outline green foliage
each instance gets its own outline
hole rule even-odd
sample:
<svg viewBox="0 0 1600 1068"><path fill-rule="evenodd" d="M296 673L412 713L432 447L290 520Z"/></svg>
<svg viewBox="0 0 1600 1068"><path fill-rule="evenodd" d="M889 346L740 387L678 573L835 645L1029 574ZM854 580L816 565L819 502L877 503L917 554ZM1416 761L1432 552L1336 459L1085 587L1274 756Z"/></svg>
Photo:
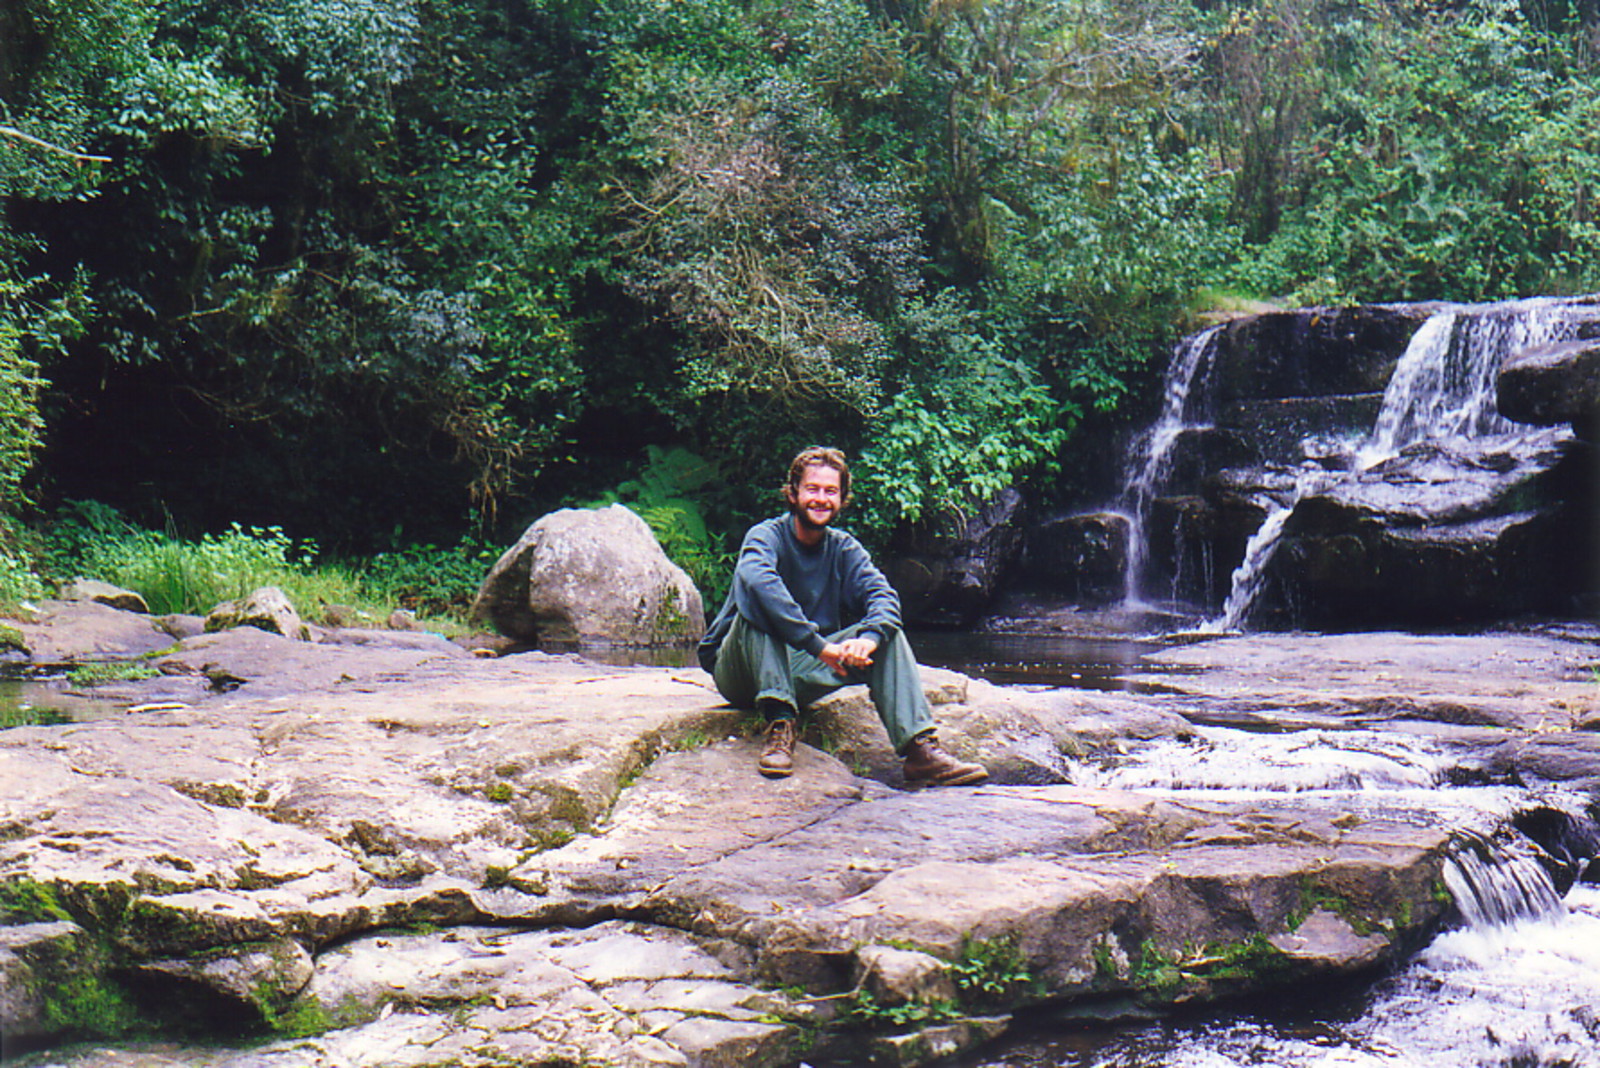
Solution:
<svg viewBox="0 0 1600 1068"><path fill-rule="evenodd" d="M74 919L61 902L60 896L52 885L25 878L0 883L0 917L8 924L39 923L69 921Z"/></svg>
<svg viewBox="0 0 1600 1068"><path fill-rule="evenodd" d="M10 534L11 521L0 515L0 616L14 615L21 611L23 604L32 602L44 595L44 586L35 571L31 558L17 546ZM0 641L0 646L6 646L8 642Z"/></svg>
<svg viewBox="0 0 1600 1068"><path fill-rule="evenodd" d="M1172 999L1187 986L1196 982L1265 981L1286 968L1288 958L1263 935L1258 933L1249 938L1234 942L1209 944L1197 950L1190 947L1181 952L1165 952L1151 939L1141 944L1132 977L1135 986L1163 999Z"/></svg>
<svg viewBox="0 0 1600 1068"><path fill-rule="evenodd" d="M69 976L65 981L52 985L44 994L44 1017L51 1029L77 1038L117 1038L136 1030L140 1022L137 1011L127 994L110 980L98 975Z"/></svg>
<svg viewBox="0 0 1600 1068"><path fill-rule="evenodd" d="M1073 423L1074 409L1061 403L1025 362L1007 354L1002 343L986 335L976 317L952 310L947 300L931 303L911 325L911 335L929 354L918 380L906 384L873 423L855 469L864 527L881 538L904 522L914 522L948 512L960 514L1032 474L1048 472Z"/></svg>
<svg viewBox="0 0 1600 1068"><path fill-rule="evenodd" d="M296 999L283 1009L275 1009L269 1004L260 1004L265 1024L274 1032L286 1038L305 1038L332 1030L337 1024L332 1015L315 998L307 996Z"/></svg>
<svg viewBox="0 0 1600 1068"><path fill-rule="evenodd" d="M862 990L856 994L851 1007L851 1015L867 1026L900 1028L944 1022L961 1018L964 1014L960 1005L952 1001L909 1002L896 1005L880 1005L869 992Z"/></svg>
<svg viewBox="0 0 1600 1068"><path fill-rule="evenodd" d="M160 672L148 664L132 662L88 662L76 666L68 672L67 678L74 686L92 686L111 682L136 681L160 676Z"/></svg>
<svg viewBox="0 0 1600 1068"><path fill-rule="evenodd" d="M0 682L0 729L30 726L55 726L72 722L71 715L58 709L41 706L31 701L17 700L6 692L5 683Z"/></svg>
<svg viewBox="0 0 1600 1068"><path fill-rule="evenodd" d="M441 617L464 621L483 579L499 555L498 550L474 538L468 538L454 546L414 545L373 555L362 560L353 570L363 597L401 606L423 617Z"/></svg>
<svg viewBox="0 0 1600 1068"><path fill-rule="evenodd" d="M704 604L714 608L725 596L732 577L733 554L724 547L724 536L708 523L708 516L726 517L729 488L714 464L682 448L665 449L652 445L647 448L645 465L638 478L625 481L590 505L594 508L621 502L641 517L651 529L667 556L687 573L701 593Z"/></svg>
<svg viewBox="0 0 1600 1068"><path fill-rule="evenodd" d="M630 498L714 603L726 568L721 532L742 526L786 452L816 440L865 454L860 499L874 537L1054 472L1082 415L1118 410L1209 289L1295 301L1484 297L1600 288L1593 177L1600 165L1600 97L1590 9L1486 0L1423 6L1378 0L872 2L868 0L288 0L229 6L190 0L13 0L0 11L0 514L16 515L29 495L94 496L190 531L283 524L348 553L391 544L397 516L424 546L613 487L624 458L679 448L706 459L734 488L721 500L644 488ZM394 578L395 597L456 612L464 562L425 546L379 564L372 578L437 562L438 578ZM26 553L7 550L0 585L27 586ZM171 470L198 435L212 440L208 463ZM92 459L106 439L119 443L116 473ZM46 430L52 471L31 469Z"/></svg>
<svg viewBox="0 0 1600 1068"><path fill-rule="evenodd" d="M0 650L27 652L25 637L19 629L10 625L0 624Z"/></svg>
<svg viewBox="0 0 1600 1068"><path fill-rule="evenodd" d="M11 309L16 286L9 286L0 277L0 511L11 511L21 500L21 483L31 464L33 455L39 444L43 422L38 412L37 396L40 385L36 363L25 354L22 347L22 329Z"/></svg>
<svg viewBox="0 0 1600 1068"><path fill-rule="evenodd" d="M1021 950L1015 935L985 940L967 940L963 945L961 957L949 966L965 1002L977 1005L1013 1004L1020 999L1039 996L1042 982L1035 976L1028 958Z"/></svg>
<svg viewBox="0 0 1600 1068"><path fill-rule="evenodd" d="M1051 377L1061 395L1082 407L1110 412L1122 401L1129 377L1155 352L1165 350L1184 326L1196 293L1239 255L1239 230L1223 221L1228 208L1231 183L1202 149L1164 150L1147 136L1123 140L1111 171L1086 173L1039 192L1028 217L1012 216L1000 227L1004 239L996 254L1003 268L991 287L995 307L1017 339L1015 344Z"/></svg>
<svg viewBox="0 0 1600 1068"><path fill-rule="evenodd" d="M667 749L673 752L687 752L713 745L716 739L706 730L699 728L691 728L667 744Z"/></svg>
<svg viewBox="0 0 1600 1068"><path fill-rule="evenodd" d="M1255 286L1347 299L1486 299L1542 292L1579 292L1600 283L1593 252L1600 240L1591 209L1592 179L1600 153L1597 70L1583 59L1580 40L1539 31L1516 5L1496 0L1478 0L1412 23L1373 3L1361 7L1339 25L1339 45L1353 58L1341 82L1327 93L1318 123L1309 133L1301 201L1285 207L1280 227L1239 272Z"/></svg>
<svg viewBox="0 0 1600 1068"><path fill-rule="evenodd" d="M242 597L263 586L277 586L294 604L308 607L321 603L358 603L364 598L356 578L335 567L314 568L315 544L293 540L280 528L244 528L235 523L220 535L208 534L193 540L133 526L113 509L96 502L75 502L58 516L49 534L48 566L55 576L90 576L141 593L154 614L183 613L205 614L221 602Z"/></svg>

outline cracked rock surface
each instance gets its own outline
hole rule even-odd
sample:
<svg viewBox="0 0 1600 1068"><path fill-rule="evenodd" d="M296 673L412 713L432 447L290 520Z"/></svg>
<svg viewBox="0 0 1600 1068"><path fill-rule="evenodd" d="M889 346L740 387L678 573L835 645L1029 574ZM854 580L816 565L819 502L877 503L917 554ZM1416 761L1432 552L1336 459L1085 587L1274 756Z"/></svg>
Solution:
<svg viewBox="0 0 1600 1068"><path fill-rule="evenodd" d="M1436 639L1408 660L1398 640L1382 677L1356 669L1371 648L1302 639L1281 648L1311 664L1295 685L1255 637L1173 651L1198 666L1175 694L1011 691L929 668L924 679L950 749L988 762L996 775L982 788L907 792L861 691L844 690L815 710L790 779L767 782L753 770L759 741L698 670L613 668L539 653L481 660L438 638L299 643L253 630L209 634L151 650L140 627L96 614L100 626L76 654L107 656L107 633L129 634L123 655L157 654L163 677L101 687L99 719L0 731L0 1030L11 1050L92 1034L86 1004L124 1004L148 1022L205 1020L210 1039L107 1040L48 1052L47 1063L92 1068L598 1063L624 1065L822 1065L853 1055L909 1065L1003 1034L1015 1010L1044 1002L1156 1008L1384 967L1410 951L1447 917L1439 876L1452 834L1431 818L1353 812L1321 798L1202 800L1079 784L1083 766L1146 746L1185 746L1202 711L1225 705L1275 716L1369 715L1387 693L1424 731L1427 709L1477 709L1441 717L1506 763L1540 758L1522 735L1594 722L1594 699L1572 680L1584 647L1566 636L1529 636L1510 650L1495 690L1476 698L1462 682L1481 648ZM70 628L48 613L27 635L58 660L74 657ZM931 1005L920 1027L889 1027L895 1001Z"/></svg>

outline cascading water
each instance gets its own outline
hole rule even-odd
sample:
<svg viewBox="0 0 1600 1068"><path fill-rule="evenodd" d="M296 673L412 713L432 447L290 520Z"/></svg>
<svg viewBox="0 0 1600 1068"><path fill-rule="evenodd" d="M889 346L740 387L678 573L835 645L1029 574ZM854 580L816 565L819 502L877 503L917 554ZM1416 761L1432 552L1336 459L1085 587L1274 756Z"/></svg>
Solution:
<svg viewBox="0 0 1600 1068"><path fill-rule="evenodd" d="M1562 314L1565 304L1546 298L1482 306L1458 306L1432 315L1417 329L1396 366L1384 394L1381 410L1368 437L1351 451L1348 472L1329 471L1323 462L1307 461L1299 475L1293 499L1288 504L1272 503L1260 528L1249 540L1242 562L1232 575L1230 592L1221 615L1202 624L1199 630L1216 634L1242 628L1264 584L1265 569L1296 506L1303 497L1338 477L1354 477L1424 440L1455 444L1544 432L1533 428L1520 428L1499 415L1495 407L1495 376L1502 362L1512 352L1558 340L1570 334L1570 325Z"/></svg>
<svg viewBox="0 0 1600 1068"><path fill-rule="evenodd" d="M1560 312L1564 305L1549 299L1535 299L1479 308L1454 309L1434 315L1419 328L1396 367L1384 395L1383 406L1370 435L1357 452L1361 467L1369 467L1419 441L1479 438L1520 433L1519 427L1499 415L1495 408L1495 375L1507 354L1560 339L1568 327Z"/></svg>
<svg viewBox="0 0 1600 1068"><path fill-rule="evenodd" d="M1310 990L1304 1002L1270 1000L1230 1018L1142 1026L1125 1022L1104 1032L1045 1038L961 1063L988 1068L1413 1068L1427 1064L1459 1068L1600 1068L1600 887L1578 884L1562 896L1546 868L1550 858L1515 828L1526 825L1582 824L1574 838L1593 848L1600 840L1587 797L1547 791L1536 797L1510 786L1455 786L1458 754L1448 742L1404 731L1357 728L1261 732L1200 726L1188 737L1165 740L1100 766L1081 765L1076 781L1083 785L1155 793L1202 805L1211 799L1248 799L1262 811L1301 811L1312 794L1356 820L1387 817L1453 829L1454 848L1441 874L1462 918L1460 926L1442 933L1403 968L1360 994Z"/></svg>
<svg viewBox="0 0 1600 1068"><path fill-rule="evenodd" d="M1125 581L1125 604L1138 607L1144 603L1141 581L1148 552L1146 529L1150 504L1171 472L1175 445L1184 432L1203 428L1205 424L1190 422L1196 382L1202 380L1216 349L1219 325L1183 339L1176 347L1165 379L1162 410L1133 453L1125 475L1123 500L1130 526Z"/></svg>

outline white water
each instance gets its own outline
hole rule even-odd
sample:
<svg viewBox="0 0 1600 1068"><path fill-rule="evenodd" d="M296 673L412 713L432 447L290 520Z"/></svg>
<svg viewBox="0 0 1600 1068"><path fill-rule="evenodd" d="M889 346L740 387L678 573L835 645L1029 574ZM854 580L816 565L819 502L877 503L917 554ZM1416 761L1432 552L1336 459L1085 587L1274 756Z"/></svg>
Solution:
<svg viewBox="0 0 1600 1068"><path fill-rule="evenodd" d="M1153 1040L1135 1038L1080 1064L1101 1068L1244 1068L1251 1065L1284 1068L1594 1068L1600 1064L1600 1021L1600 888L1581 886L1572 889L1558 913L1490 927L1462 929L1443 934L1400 973L1378 986L1357 1019L1278 1024L1256 1020L1166 1033Z"/></svg>
<svg viewBox="0 0 1600 1068"><path fill-rule="evenodd" d="M1222 727L1198 727L1190 739L1158 741L1104 767L1081 766L1075 782L1194 799L1247 798L1264 813L1279 805L1301 813L1313 791L1332 810L1452 829L1460 848L1446 863L1444 879L1462 915L1464 927L1444 932L1400 970L1361 993L1302 992L1310 1003L1258 1002L1261 1012L1188 1023L1169 1021L1114 1030L1096 1040L1066 1035L1014 1047L976 1062L987 1068L1564 1068L1600 1068L1600 887L1577 885L1562 900L1529 841L1512 829L1516 814L1538 805L1580 816L1588 811L1587 797L1552 794L1535 798L1521 786L1445 786L1461 755L1446 744L1393 730L1324 729L1263 734Z"/></svg>
<svg viewBox="0 0 1600 1068"><path fill-rule="evenodd" d="M1419 441L1479 438L1520 433L1521 428L1497 414L1495 376L1504 358L1512 352L1557 340L1566 334L1569 326L1561 314L1566 306L1548 299L1538 299L1447 311L1431 316L1415 333L1387 385L1381 411L1367 440L1358 451L1359 467L1367 468Z"/></svg>
<svg viewBox="0 0 1600 1068"><path fill-rule="evenodd" d="M1265 580L1265 569L1280 541L1283 529L1293 512L1293 506L1273 505L1263 523L1247 542L1242 561L1231 575L1231 588L1220 616L1202 623L1198 630L1203 633L1224 633L1240 629Z"/></svg>
<svg viewBox="0 0 1600 1068"><path fill-rule="evenodd" d="M1125 477L1123 498L1130 524L1125 581L1125 603L1130 607L1143 605L1141 581L1148 550L1148 540L1145 529L1150 504L1171 472L1175 445L1184 432L1204 428L1205 424L1188 422L1190 403L1197 380L1202 380L1215 351L1219 327L1213 327L1184 339L1175 349L1165 380L1162 410L1133 453Z"/></svg>
<svg viewBox="0 0 1600 1068"><path fill-rule="evenodd" d="M1572 330L1565 313L1570 306L1547 297L1492 305L1458 307L1432 315L1415 332L1391 376L1379 414L1369 435L1354 451L1353 473L1341 474L1350 479L1422 441L1471 441L1545 433L1544 428L1520 427L1496 413L1496 371L1511 352L1565 338ZM1260 528L1248 541L1243 560L1231 576L1230 592L1221 615L1200 625L1201 632L1219 633L1241 629L1264 584L1266 570L1295 506L1308 493L1342 475L1316 467L1321 477L1308 480L1304 469L1291 504L1270 506Z"/></svg>

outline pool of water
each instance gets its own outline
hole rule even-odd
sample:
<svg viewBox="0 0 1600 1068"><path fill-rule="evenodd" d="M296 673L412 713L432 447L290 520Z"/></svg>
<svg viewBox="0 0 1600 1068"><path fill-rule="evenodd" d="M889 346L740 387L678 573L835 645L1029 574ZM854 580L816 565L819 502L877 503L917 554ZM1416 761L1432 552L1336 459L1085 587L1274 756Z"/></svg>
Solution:
<svg viewBox="0 0 1600 1068"><path fill-rule="evenodd" d="M1158 676L1188 671L1146 661L1145 656L1170 644L1160 637L1051 632L935 631L908 634L919 663L949 669L998 684L1045 688L1067 687L1111 691L1139 691L1159 689ZM676 668L698 666L692 647L613 648L548 644L542 648L545 653L578 655L595 662L616 666L660 666Z"/></svg>
<svg viewBox="0 0 1600 1068"><path fill-rule="evenodd" d="M0 664L0 729L41 725L54 725L115 717L125 713L127 702L93 697L78 691L67 678L65 667L42 668L24 664Z"/></svg>
<svg viewBox="0 0 1600 1068"><path fill-rule="evenodd" d="M1175 673L1174 669L1145 660L1145 656L1166 647L1160 638L1107 635L1098 636L1056 633L930 632L910 635L919 663L946 668L998 684L1045 688L1066 687L1107 691L1139 691L1155 687L1158 675Z"/></svg>

